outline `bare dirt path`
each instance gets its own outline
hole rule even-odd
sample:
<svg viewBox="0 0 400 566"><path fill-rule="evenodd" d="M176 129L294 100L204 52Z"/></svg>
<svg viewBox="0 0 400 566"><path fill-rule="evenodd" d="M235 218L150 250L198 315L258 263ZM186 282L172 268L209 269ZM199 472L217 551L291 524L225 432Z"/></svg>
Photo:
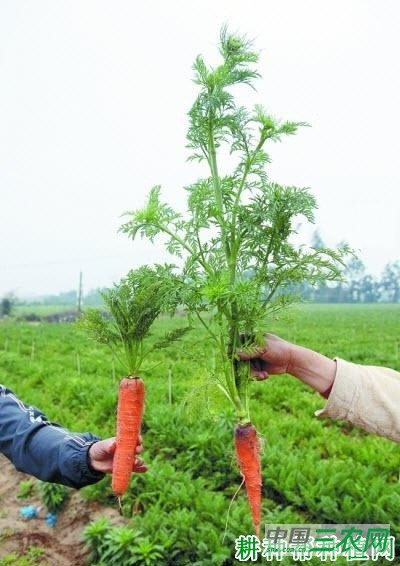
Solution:
<svg viewBox="0 0 400 566"><path fill-rule="evenodd" d="M20 482L29 478L26 474L18 472L4 456L0 455L0 560L11 553L15 553L21 556L25 555L31 546L39 547L44 551L39 563L51 566L83 566L89 564L88 554L84 547L82 531L91 521L103 516L108 517L113 524L120 524L124 521L119 515L116 509L103 506L97 503L84 500L78 491L71 491L71 496L63 509L60 513L55 527L48 526L44 520L37 519L27 520L23 519L20 513L20 507L28 505L44 507L37 493L24 500L17 499L18 487Z"/></svg>

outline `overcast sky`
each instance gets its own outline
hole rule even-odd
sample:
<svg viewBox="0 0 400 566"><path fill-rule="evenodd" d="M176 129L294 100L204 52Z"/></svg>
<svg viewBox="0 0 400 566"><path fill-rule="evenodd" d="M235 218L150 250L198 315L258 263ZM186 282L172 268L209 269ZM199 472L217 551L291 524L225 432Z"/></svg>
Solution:
<svg viewBox="0 0 400 566"><path fill-rule="evenodd" d="M138 264L165 259L162 249L140 241L133 243L117 232L123 211L141 206L150 187L161 183L166 200L183 209L183 186L195 180L197 173L185 159L186 114L195 96L191 66L198 52L215 62L219 29L224 22L253 38L261 52L260 67L262 77L256 94L249 92L248 104L260 102L278 118L307 121L313 126L269 149L273 160L268 173L277 182L310 187L318 200L317 225L329 246L343 239L359 251L369 270L378 275L386 262L400 258L400 95L400 3L396 0L285 0L200 0L164 0L141 2L114 0L34 0L1 0L0 9L0 294L13 291L20 295L48 293L75 288L82 269L85 290L110 284ZM304 226L301 236L306 243L312 231Z"/></svg>

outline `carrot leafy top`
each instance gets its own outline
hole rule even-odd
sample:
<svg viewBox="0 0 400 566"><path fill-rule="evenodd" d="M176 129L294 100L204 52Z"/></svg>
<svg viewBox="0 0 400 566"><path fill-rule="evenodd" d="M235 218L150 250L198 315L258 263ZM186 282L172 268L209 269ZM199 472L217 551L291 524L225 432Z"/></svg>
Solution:
<svg viewBox="0 0 400 566"><path fill-rule="evenodd" d="M173 267L167 265L150 267L146 266L131 271L117 284L101 294L107 311L91 308L86 311L80 321L80 327L86 330L92 338L110 347L119 360L131 375L137 375L142 366L143 362L150 352L156 349L168 346L171 342L180 338L188 329L187 327L176 329L168 333L159 341L151 346L143 344L145 340L149 335L151 326L161 313L173 312L178 305L180 285L179 279L173 274Z"/></svg>
<svg viewBox="0 0 400 566"><path fill-rule="evenodd" d="M160 185L151 189L145 208L127 213L128 220L120 229L133 239L139 235L153 241L159 236L163 237L168 252L184 260L181 279L184 284L183 303L190 314L196 317L206 329L218 355L220 367L216 374L220 386L234 405L240 421L249 421L248 396L249 368L237 363L236 352L243 334L249 337L249 346L259 341L274 316L296 299L296 293L302 282L318 283L323 281L340 279L343 259L349 251L344 247L334 250L326 248L316 249L296 245L293 236L300 221L314 222L315 198L307 188L282 185L271 180L266 170L270 160L268 146L296 133L299 128L308 125L303 122L279 121L260 104L248 109L238 102L235 92L240 95L245 87L254 88L254 83L260 76L256 66L259 56L245 37L230 33L223 27L219 42L220 64L211 67L198 55L193 66L195 83L198 87L198 93L190 110L187 136L190 160L198 162L198 168L203 170L204 175L186 188L187 202L186 213L180 213L162 200Z"/></svg>

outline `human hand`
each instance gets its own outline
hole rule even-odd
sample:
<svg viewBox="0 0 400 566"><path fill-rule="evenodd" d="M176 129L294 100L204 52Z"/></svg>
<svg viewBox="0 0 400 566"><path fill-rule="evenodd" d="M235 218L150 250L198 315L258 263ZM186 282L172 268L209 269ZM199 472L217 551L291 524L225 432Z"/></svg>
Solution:
<svg viewBox="0 0 400 566"><path fill-rule="evenodd" d="M252 375L259 380L266 379L269 375L287 373L292 375L313 388L326 398L329 396L336 374L336 362L319 353L303 347L291 343L271 334L267 334L265 346L257 348L250 352L238 352L239 359L243 361L250 361L251 365Z"/></svg>
<svg viewBox="0 0 400 566"><path fill-rule="evenodd" d="M265 345L257 348L249 352L238 351L238 358L243 361L250 361L252 374L257 379L262 380L267 378L271 375L277 374L290 373L292 358L293 345L273 334L267 334Z"/></svg>
<svg viewBox="0 0 400 566"><path fill-rule="evenodd" d="M113 462L116 445L116 438L111 438L99 441L92 444L89 449L89 462L93 470L104 473L111 473L113 468ZM141 459L136 457L135 460L132 471L138 473L142 473L147 471L147 467ZM140 454L143 449L141 436L139 436L139 442L136 448L136 454Z"/></svg>

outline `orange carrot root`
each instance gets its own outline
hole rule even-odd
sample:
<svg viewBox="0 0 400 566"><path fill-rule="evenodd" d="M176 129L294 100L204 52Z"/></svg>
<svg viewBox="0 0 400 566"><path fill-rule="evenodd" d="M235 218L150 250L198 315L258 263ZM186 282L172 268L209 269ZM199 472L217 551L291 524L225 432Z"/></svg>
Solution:
<svg viewBox="0 0 400 566"><path fill-rule="evenodd" d="M235 446L238 464L241 473L244 480L256 535L260 538L261 510L261 491L262 483L261 476L260 447L256 429L251 423L244 425L238 425L235 429Z"/></svg>
<svg viewBox="0 0 400 566"><path fill-rule="evenodd" d="M112 483L112 489L115 495L120 496L127 490L136 456L136 449L138 442L140 431L144 407L145 389L143 381L139 378L124 378L120 381L117 414L117 426L116 447L113 464Z"/></svg>

